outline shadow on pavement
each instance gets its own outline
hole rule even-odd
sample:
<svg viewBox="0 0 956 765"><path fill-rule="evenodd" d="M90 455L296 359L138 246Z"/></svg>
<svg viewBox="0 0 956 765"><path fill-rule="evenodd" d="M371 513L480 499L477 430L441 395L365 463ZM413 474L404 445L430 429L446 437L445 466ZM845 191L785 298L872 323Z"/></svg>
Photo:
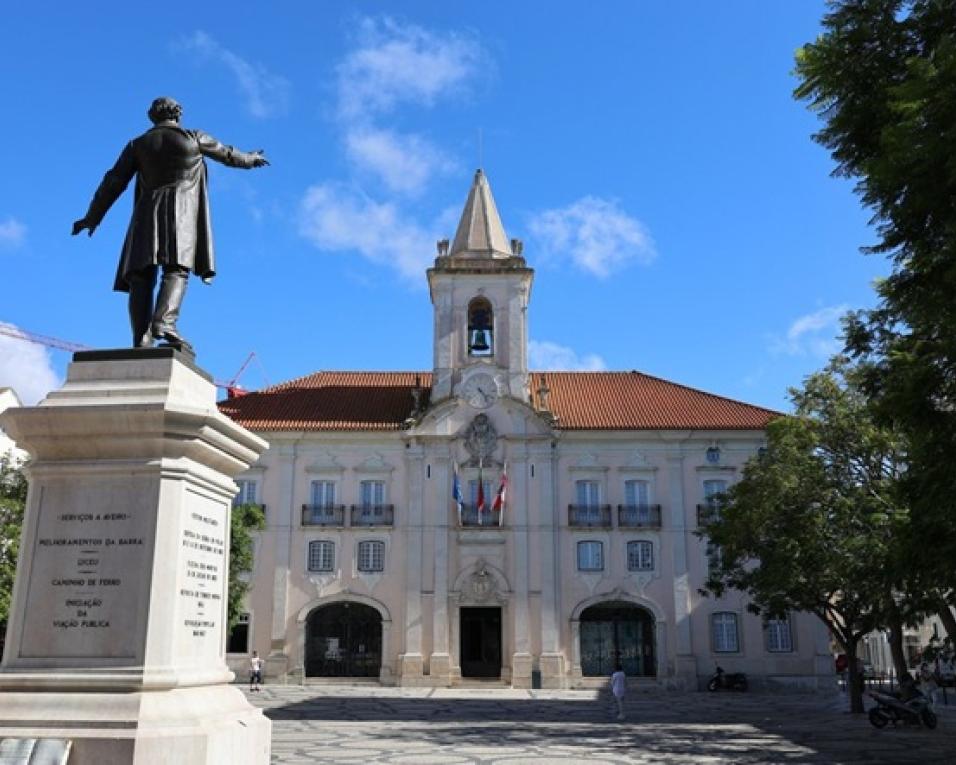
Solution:
<svg viewBox="0 0 956 765"><path fill-rule="evenodd" d="M367 723L366 739L422 743L451 748L463 746L542 748L561 747L577 750L575 754L624 760L642 756L654 761L694 762L711 758L716 762L753 763L928 763L956 761L956 735L950 730L929 731L921 728L874 730L864 716L837 712L822 702L816 709L812 698L686 694L634 695L627 699L627 720L614 721L610 696L605 693L595 699L500 699L475 697L403 698L373 696L319 697L264 709L273 722L298 721Z"/></svg>

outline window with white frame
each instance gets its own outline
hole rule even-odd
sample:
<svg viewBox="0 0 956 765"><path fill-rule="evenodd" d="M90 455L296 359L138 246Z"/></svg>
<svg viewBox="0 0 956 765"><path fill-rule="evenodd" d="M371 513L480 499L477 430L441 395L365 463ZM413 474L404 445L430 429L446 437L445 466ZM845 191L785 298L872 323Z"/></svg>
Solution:
<svg viewBox="0 0 956 765"><path fill-rule="evenodd" d="M362 506L366 508L385 504L385 482L381 480L364 480L360 482L360 502Z"/></svg>
<svg viewBox="0 0 956 765"><path fill-rule="evenodd" d="M768 652L793 652L793 646L791 628L789 617L781 619L768 619L765 628L767 647Z"/></svg>
<svg viewBox="0 0 956 765"><path fill-rule="evenodd" d="M650 571L654 569L653 546L652 542L644 540L632 541L627 543L627 567L628 571Z"/></svg>
<svg viewBox="0 0 956 765"><path fill-rule="evenodd" d="M380 572L384 570L384 558L385 544L381 541L363 541L358 544L357 568L361 572Z"/></svg>
<svg viewBox="0 0 956 765"><path fill-rule="evenodd" d="M575 482L576 502L579 506L593 507L597 507L600 503L599 482L592 480L579 480Z"/></svg>
<svg viewBox="0 0 956 765"><path fill-rule="evenodd" d="M708 540L706 544L706 552L708 568L713 571L718 571L722 566L722 549L720 545Z"/></svg>
<svg viewBox="0 0 956 765"><path fill-rule="evenodd" d="M577 543L577 565L579 571L602 571L604 567L603 544L601 541L581 541Z"/></svg>
<svg viewBox="0 0 956 765"><path fill-rule="evenodd" d="M739 652L738 622L737 614L732 612L716 612L711 615L712 636L713 652Z"/></svg>
<svg viewBox="0 0 956 765"><path fill-rule="evenodd" d="M334 570L335 547L334 542L325 540L318 540L309 543L308 552L308 570L311 572L330 572Z"/></svg>
<svg viewBox="0 0 956 765"><path fill-rule="evenodd" d="M727 481L720 479L712 479L703 481L704 496L707 504L715 507L717 503L717 496L727 491Z"/></svg>
<svg viewBox="0 0 956 765"><path fill-rule="evenodd" d="M483 497L486 509L490 508L495 496L491 495L492 487L492 482L482 478L482 487ZM478 502L478 480L471 480L468 482L469 502L470 506L476 506Z"/></svg>
<svg viewBox="0 0 956 765"><path fill-rule="evenodd" d="M335 503L335 482L328 480L315 480L311 482L311 504L316 507L332 507Z"/></svg>
<svg viewBox="0 0 956 765"><path fill-rule="evenodd" d="M233 500L233 505L253 504L257 504L257 482L252 480L237 480L236 483L239 489L239 491Z"/></svg>
<svg viewBox="0 0 956 765"><path fill-rule="evenodd" d="M632 507L646 507L649 503L649 482L645 480L627 480L624 484L624 493L625 505Z"/></svg>

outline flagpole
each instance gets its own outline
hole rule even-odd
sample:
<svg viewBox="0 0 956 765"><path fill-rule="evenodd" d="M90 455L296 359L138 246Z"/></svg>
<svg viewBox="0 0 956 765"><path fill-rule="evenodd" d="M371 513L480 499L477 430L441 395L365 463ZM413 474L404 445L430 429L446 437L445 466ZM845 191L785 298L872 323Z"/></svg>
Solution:
<svg viewBox="0 0 956 765"><path fill-rule="evenodd" d="M506 503L507 489L507 464L506 460L503 464L501 482L501 487L500 492L501 498L499 510L498 526L501 527L503 524L503 515Z"/></svg>
<svg viewBox="0 0 956 765"><path fill-rule="evenodd" d="M478 526L483 525L482 518L482 514L484 501L483 482L482 472L483 462L483 457L479 455L478 487L476 501L476 506L478 518Z"/></svg>

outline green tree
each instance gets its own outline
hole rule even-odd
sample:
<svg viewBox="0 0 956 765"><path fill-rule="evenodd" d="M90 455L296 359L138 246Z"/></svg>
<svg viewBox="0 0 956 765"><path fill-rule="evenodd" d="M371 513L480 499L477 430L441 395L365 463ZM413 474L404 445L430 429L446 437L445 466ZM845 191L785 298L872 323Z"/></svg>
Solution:
<svg viewBox="0 0 956 765"><path fill-rule="evenodd" d="M27 481L22 471L5 455L0 455L0 643L2 643L8 617L15 573L27 492Z"/></svg>
<svg viewBox="0 0 956 765"><path fill-rule="evenodd" d="M835 175L855 180L857 193L872 212L878 240L863 251L887 256L892 273L878 284L878 308L854 314L847 323L848 351L862 363L864 389L872 398L883 422L901 430L908 437L908 469L902 485L913 513L911 538L920 541L912 559L951 603L956 578L956 469L956 233L956 4L951 0L842 0L830 2L821 37L798 50L796 72L801 81L794 94L820 115L824 125L814 138L831 152L836 164ZM956 623L946 606L942 614L951 638L956 639Z"/></svg>
<svg viewBox="0 0 956 765"><path fill-rule="evenodd" d="M253 532L265 528L265 517L261 506L253 504L243 504L232 507L230 517L230 550L228 604L228 625L229 631L235 626L243 609L243 603L250 586L246 575L252 571L253 563L254 543Z"/></svg>
<svg viewBox="0 0 956 765"><path fill-rule="evenodd" d="M861 636L893 619L908 620L919 605L899 596L906 588L906 568L900 557L898 540L906 536L910 513L899 503L898 484L905 456L899 436L874 422L866 399L845 359L837 358L823 371L806 378L803 388L790 390L796 414L775 419L767 426L768 448L745 466L741 480L725 494L719 512L703 532L721 553L713 557L705 592L718 595L731 588L748 593L752 612L779 619L791 611L811 612L821 619L849 660L851 711L862 712L862 684L856 660Z"/></svg>

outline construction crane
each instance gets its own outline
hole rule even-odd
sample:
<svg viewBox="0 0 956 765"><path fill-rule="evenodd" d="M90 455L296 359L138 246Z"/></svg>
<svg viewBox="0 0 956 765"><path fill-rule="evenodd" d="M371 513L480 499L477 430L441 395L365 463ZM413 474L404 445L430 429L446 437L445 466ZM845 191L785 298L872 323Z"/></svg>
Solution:
<svg viewBox="0 0 956 765"><path fill-rule="evenodd" d="M0 334L24 341L64 351L73 352L93 350L91 346L81 344L27 331L8 323L0 322ZM239 379L253 359L259 361L255 351L251 351L230 381L226 382L214 380L214 384L220 388L225 389L229 398L234 398L250 392L239 386ZM262 369L263 379L265 379L264 369Z"/></svg>

